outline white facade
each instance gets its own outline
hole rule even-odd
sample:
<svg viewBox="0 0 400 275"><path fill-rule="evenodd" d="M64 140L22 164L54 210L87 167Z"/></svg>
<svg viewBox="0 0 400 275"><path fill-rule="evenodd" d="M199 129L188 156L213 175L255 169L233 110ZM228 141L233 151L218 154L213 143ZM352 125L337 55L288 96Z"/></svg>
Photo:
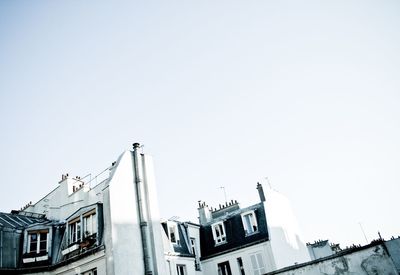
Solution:
<svg viewBox="0 0 400 275"><path fill-rule="evenodd" d="M281 268L310 261L310 257L305 244L301 239L297 221L293 213L288 199L279 193L272 189L263 190L262 185L258 184L257 188L259 192L261 202L245 208L239 208L238 203L233 201L219 209L213 211L204 203L199 202L199 218L202 225L212 229L209 238L215 241L208 241L207 245L216 247L201 261L204 274L211 275L235 275L252 274L256 275L274 271ZM225 249L216 249L221 246ZM254 238L251 242L249 238Z"/></svg>
<svg viewBox="0 0 400 275"><path fill-rule="evenodd" d="M232 275L242 275L241 270L242 270L247 274L256 274L254 275L263 274L275 270L275 266L273 264L273 257L271 253L271 248L268 242L265 242L260 244L251 246L246 248L237 250L209 259L202 261L202 265L204 274L219 274L218 270L218 266L222 263L229 262L230 269ZM240 264L240 257L242 264Z"/></svg>
<svg viewBox="0 0 400 275"><path fill-rule="evenodd" d="M159 217L152 159L138 152L139 145L135 143L133 151L126 151L107 169L102 174L104 179L93 186L79 178L72 178L67 175L63 176L58 186L35 204L28 207L22 212L44 214L50 220L64 224L65 232L59 236L62 240L59 251L49 248L47 255L60 262L67 256L68 261L53 270L36 274L81 274L90 275L101 274L208 275L224 275L263 274L280 268L310 260L306 247L301 240L296 220L287 199L272 189L266 189L266 196L260 194L261 202L241 210L238 203L233 201L221 210L210 210L205 204L200 210L200 220L209 225L215 218L220 227L217 231L213 226L212 237L216 242L210 245L222 245L227 242L223 223L226 216L225 210L230 211L240 219L236 228L242 228L245 241L257 235L262 237L244 245L240 245L202 258L200 234L201 226L188 222L166 221L163 226ZM85 251L84 236L96 236L97 240L96 245L98 249L89 255L80 258L80 251ZM30 231L26 230L24 240L25 264L40 258L30 253L29 247ZM47 245L52 244L52 225L48 225L47 236ZM256 215L263 220L257 221ZM31 227L37 230L41 228Z"/></svg>
<svg viewBox="0 0 400 275"><path fill-rule="evenodd" d="M68 223L68 217L90 205L102 204L103 211L102 215L104 228L102 232L105 248L93 254L56 269L48 274L88 274L94 269L99 274L167 274L157 200L153 171L152 158L138 153L138 147L131 151L125 151L109 169L109 177L92 188L80 179L74 179L64 176L58 187L35 204L28 207L23 211L45 214L47 218L52 220L67 221L65 236L73 238L73 234L81 234L83 223L75 228ZM67 249L63 249L63 255L69 253L74 250L76 246L72 246Z"/></svg>
<svg viewBox="0 0 400 275"><path fill-rule="evenodd" d="M202 272L200 261L201 254L200 247L200 243L199 226L191 223L183 223L175 221L166 221L167 228L167 232L163 232L164 249L165 259L167 267L167 275L198 275L207 274ZM183 253L175 250L174 245L182 245L187 248L187 252ZM174 234L174 239L173 241L170 234Z"/></svg>
<svg viewBox="0 0 400 275"><path fill-rule="evenodd" d="M268 230L270 237L270 244L274 262L273 261L273 266L277 269L296 264L306 262L311 260L308 250L301 236L297 220L294 214L292 208L288 199L278 192L270 188L268 188L265 193L266 201L264 203L267 220Z"/></svg>

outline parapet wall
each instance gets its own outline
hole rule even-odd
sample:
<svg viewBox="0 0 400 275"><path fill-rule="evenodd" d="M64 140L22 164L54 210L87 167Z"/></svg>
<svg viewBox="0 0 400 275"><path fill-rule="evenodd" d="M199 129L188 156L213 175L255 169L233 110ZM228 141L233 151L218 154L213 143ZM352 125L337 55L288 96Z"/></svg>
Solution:
<svg viewBox="0 0 400 275"><path fill-rule="evenodd" d="M382 274L393 275L398 274L394 264L383 241L375 244L371 244L363 247L359 247L341 252L334 255L323 258L306 263L292 266L268 273L266 275L294 275L298 274L317 275L323 274L326 275L349 275L364 274L369 275Z"/></svg>

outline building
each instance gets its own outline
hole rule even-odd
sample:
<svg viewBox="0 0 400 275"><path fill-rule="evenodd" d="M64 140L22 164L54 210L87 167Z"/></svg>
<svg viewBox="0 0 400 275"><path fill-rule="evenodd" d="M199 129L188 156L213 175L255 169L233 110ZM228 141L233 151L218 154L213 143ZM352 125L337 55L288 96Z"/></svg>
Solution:
<svg viewBox="0 0 400 275"><path fill-rule="evenodd" d="M200 244L199 225L189 222L182 222L171 219L167 221L162 222L164 246L164 251L167 268L169 275L175 274L180 275L194 275L196 274L201 275L203 274L200 262Z"/></svg>
<svg viewBox="0 0 400 275"><path fill-rule="evenodd" d="M150 157L139 153L139 144L135 143L132 151L126 151L99 176L88 182L78 177L73 178L64 174L57 187L35 204L28 205L22 210L0 215L0 274L83 274L87 275L100 274L167 274L163 248L163 234L158 212L156 192L154 182L152 161ZM101 175L105 178L93 184Z"/></svg>
<svg viewBox="0 0 400 275"><path fill-rule="evenodd" d="M310 259L306 246L300 237L297 224L287 199L276 191L269 188L265 194L262 185L258 183L257 187L260 199L258 203L241 209L237 201L226 202L217 209L210 208L203 202L199 202L200 239L201 243L201 264L205 274L228 275L261 274L294 264L309 261Z"/></svg>
<svg viewBox="0 0 400 275"><path fill-rule="evenodd" d="M127 151L101 173L93 178L71 177L67 174L62 176L57 187L37 202L10 213L0 213L0 274L26 274L95 275L99 274L192 275L305 274L370 274L397 274L400 270L400 243L397 238L384 243L378 242L365 247L341 251L332 249L326 241L321 241L307 247L300 237L299 230L289 202L284 196L269 188L264 191L262 184L257 184L259 202L242 208L237 201L226 202L217 208L210 207L200 200L198 207L199 223L183 222L174 219L160 220L159 216L152 161L151 157L139 152L140 145L135 143L132 151ZM381 273L373 273L375 269Z"/></svg>
<svg viewBox="0 0 400 275"><path fill-rule="evenodd" d="M319 240L312 243L308 243L306 244L311 258L311 260L313 260L326 257L334 254L340 251L341 251L339 244L330 244L328 240Z"/></svg>
<svg viewBox="0 0 400 275"><path fill-rule="evenodd" d="M312 261L287 267L267 273L267 275L291 275L304 274L311 275L330 274L334 275L338 274L355 275L363 274L368 275L375 275L379 274L392 275L400 274L400 238L387 241L381 240L376 240L365 246L356 246L336 252L328 256L316 259Z"/></svg>

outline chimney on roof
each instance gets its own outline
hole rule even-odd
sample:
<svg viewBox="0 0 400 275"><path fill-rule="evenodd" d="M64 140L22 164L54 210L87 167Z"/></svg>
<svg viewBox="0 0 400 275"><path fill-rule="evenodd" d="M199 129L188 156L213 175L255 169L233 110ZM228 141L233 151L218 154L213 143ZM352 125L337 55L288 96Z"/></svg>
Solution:
<svg viewBox="0 0 400 275"><path fill-rule="evenodd" d="M207 204L206 206L205 202L202 203L200 200L199 202L199 206L198 210L199 214L199 222L200 224L204 224L211 220L211 213L209 208Z"/></svg>
<svg viewBox="0 0 400 275"><path fill-rule="evenodd" d="M62 177L60 181L58 182L60 183L64 181L65 180L67 180L69 175L68 174L67 172L66 174L62 174Z"/></svg>
<svg viewBox="0 0 400 275"><path fill-rule="evenodd" d="M262 185L258 182L257 184L257 188L256 188L258 191L260 199L261 202L265 202L266 201Z"/></svg>

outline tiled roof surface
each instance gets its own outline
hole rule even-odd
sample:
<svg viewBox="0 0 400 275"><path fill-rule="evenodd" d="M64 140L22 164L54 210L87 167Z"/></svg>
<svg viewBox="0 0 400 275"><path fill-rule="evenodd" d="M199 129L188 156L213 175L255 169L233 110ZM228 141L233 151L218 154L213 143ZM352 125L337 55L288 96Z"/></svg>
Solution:
<svg viewBox="0 0 400 275"><path fill-rule="evenodd" d="M12 213L4 213L0 212L0 227L3 227L15 229L23 229L27 226L32 225L30 224L41 223L47 221L43 216L35 215L32 212L32 215L29 215L29 213L25 213L24 215Z"/></svg>

